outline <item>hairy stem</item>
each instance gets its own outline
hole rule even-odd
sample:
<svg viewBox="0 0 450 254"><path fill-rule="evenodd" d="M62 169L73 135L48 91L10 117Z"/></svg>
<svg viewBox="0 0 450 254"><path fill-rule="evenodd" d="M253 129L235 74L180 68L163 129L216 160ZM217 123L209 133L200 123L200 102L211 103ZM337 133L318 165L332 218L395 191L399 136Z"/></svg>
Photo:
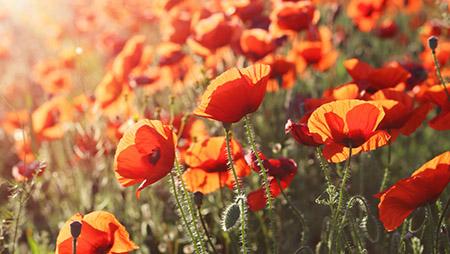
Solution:
<svg viewBox="0 0 450 254"><path fill-rule="evenodd" d="M234 165L231 148L231 126L224 125L224 129L226 138L226 148L228 163L233 175L235 181L235 185L234 187L239 197L246 197L243 191L238 177ZM247 240L247 220L246 215L247 217L246 210L246 202L239 202L241 213L240 219L241 219L240 231L241 237L240 235L241 241L241 249L242 253L246 254L248 253Z"/></svg>
<svg viewBox="0 0 450 254"><path fill-rule="evenodd" d="M440 241L439 240L439 236L441 228L441 226L443 222L445 215L450 205L450 197L447 201L445 206L440 216L437 227L435 236L434 253L438 253L439 249L439 245Z"/></svg>
<svg viewBox="0 0 450 254"><path fill-rule="evenodd" d="M440 69L440 66L437 58L436 53L434 49L432 49L432 54L435 67L436 71L436 73L441 83L441 84L444 88L444 90L447 96L447 98L450 102L450 94L446 87L446 83L443 77L442 76Z"/></svg>
<svg viewBox="0 0 450 254"><path fill-rule="evenodd" d="M381 192L382 191L386 188L388 179L389 179L390 172L391 158L391 144L388 144L388 151L387 164L384 170L384 174L383 176L382 183L381 183L379 191Z"/></svg>
<svg viewBox="0 0 450 254"><path fill-rule="evenodd" d="M270 230L274 236L275 234L275 221L273 211L273 200L272 195L270 189L270 184L268 178L268 173L266 168L264 167L263 162L256 147L255 138L253 127L250 119L247 114L244 119L245 123L246 135L252 151L256 158L262 177L263 183L263 187L264 187L270 222ZM277 253L277 242L274 238L273 245L273 253Z"/></svg>

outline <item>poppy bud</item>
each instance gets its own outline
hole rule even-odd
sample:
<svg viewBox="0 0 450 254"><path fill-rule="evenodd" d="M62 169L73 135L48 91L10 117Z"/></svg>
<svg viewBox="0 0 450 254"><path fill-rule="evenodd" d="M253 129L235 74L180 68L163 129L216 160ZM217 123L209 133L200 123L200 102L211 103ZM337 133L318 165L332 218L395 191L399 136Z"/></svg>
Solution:
<svg viewBox="0 0 450 254"><path fill-rule="evenodd" d="M202 193L198 191L194 193L194 202L196 206L200 208L202 204L203 200L203 195L204 197L203 193Z"/></svg>
<svg viewBox="0 0 450 254"><path fill-rule="evenodd" d="M434 51L437 48L438 44L438 38L435 36L430 36L428 39L428 44L430 48L430 49Z"/></svg>
<svg viewBox="0 0 450 254"><path fill-rule="evenodd" d="M73 238L78 238L81 232L82 224L82 223L78 221L75 221L70 224L70 231Z"/></svg>
<svg viewBox="0 0 450 254"><path fill-rule="evenodd" d="M237 201L228 206L224 212L224 214L222 220L222 229L225 231L229 231L233 228L238 225L241 214L241 210Z"/></svg>

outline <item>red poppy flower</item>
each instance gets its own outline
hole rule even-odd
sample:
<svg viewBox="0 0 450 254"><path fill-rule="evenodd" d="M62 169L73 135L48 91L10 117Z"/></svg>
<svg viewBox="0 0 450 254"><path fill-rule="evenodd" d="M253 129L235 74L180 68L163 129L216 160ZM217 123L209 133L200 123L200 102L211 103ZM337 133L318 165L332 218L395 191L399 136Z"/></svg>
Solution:
<svg viewBox="0 0 450 254"><path fill-rule="evenodd" d="M378 126L382 120L385 114L381 105L375 103L358 100L339 100L322 105L313 112L310 117L307 125L310 132L320 135L325 146L323 150L324 157L329 161L336 163L346 160L349 155L349 147L352 147L352 154L354 155L362 151L370 151L387 144L390 136L386 131L377 131Z"/></svg>
<svg viewBox="0 0 450 254"><path fill-rule="evenodd" d="M270 189L271 196L276 197L280 195L282 190L286 189L290 184L295 176L297 172L297 165L294 160L282 157L278 159L268 159L262 154L260 154L264 166L267 171ZM264 209L267 201L264 187L257 190L249 193L247 198L247 202L251 211L258 211ZM251 161L251 165L252 169L259 173L260 170L256 158L253 154L249 154L249 160Z"/></svg>
<svg viewBox="0 0 450 254"><path fill-rule="evenodd" d="M399 132L405 135L409 135L415 131L422 123L431 109L431 105L427 103L423 104L418 107L414 108L414 101L412 97L404 92L393 89L383 89L370 96L371 100L375 101L383 107L385 114L385 116L378 126L378 130L387 130L392 137L391 142L395 139Z"/></svg>
<svg viewBox="0 0 450 254"><path fill-rule="evenodd" d="M34 176L38 176L42 174L46 168L48 164L38 161L33 161L29 162L19 161L12 169L12 174L14 178L18 181L25 181L34 177Z"/></svg>
<svg viewBox="0 0 450 254"><path fill-rule="evenodd" d="M237 15L243 22L247 21L259 16L264 10L264 4L263 0L243 0L239 1L229 0L223 0L225 1L221 1L221 3L226 13L232 13L233 15Z"/></svg>
<svg viewBox="0 0 450 254"><path fill-rule="evenodd" d="M157 120L141 120L128 129L120 140L116 152L114 160L114 167L118 181L123 186L128 187L136 184L140 184L137 190L136 194L138 198L141 190L151 184L161 179L171 172L175 158L175 137L170 127Z"/></svg>
<svg viewBox="0 0 450 254"><path fill-rule="evenodd" d="M388 19L384 21L376 28L376 35L380 37L381 38L391 38L395 37L398 33L398 28L397 24L392 20Z"/></svg>
<svg viewBox="0 0 450 254"><path fill-rule="evenodd" d="M321 136L315 133L312 133L309 131L307 123L309 118L311 115L311 113L305 115L296 123L289 119L288 120L285 126L285 133L288 134L288 133L299 143L304 145L316 147L321 145L322 144L321 139L322 141Z"/></svg>
<svg viewBox="0 0 450 254"><path fill-rule="evenodd" d="M275 34L283 33L288 32L298 32L307 29L310 25L315 23L318 19L318 12L316 12L315 6L309 1L301 1L297 2L277 2L272 12L270 17L272 21L271 28Z"/></svg>
<svg viewBox="0 0 450 254"><path fill-rule="evenodd" d="M425 97L430 101L435 104L439 107L440 111L434 118L430 120L429 125L432 128L436 130L450 130L450 100L447 95L444 89L444 86L440 85L436 85L429 88L425 93ZM450 94L450 86L447 85L447 90Z"/></svg>
<svg viewBox="0 0 450 254"><path fill-rule="evenodd" d="M347 71L354 81L362 90L366 90L369 92L374 92L381 89L394 87L399 84L407 81L410 76L409 72L404 69L400 64L396 63L392 63L388 65L384 66L380 68L374 68L368 64L355 58L344 61L344 65Z"/></svg>
<svg viewBox="0 0 450 254"><path fill-rule="evenodd" d="M334 65L338 57L339 53L334 48L332 42L332 35L331 30L324 26L318 27L310 27L306 36L306 40L297 41L294 45L294 49L295 53L299 58L297 62L297 69L300 73L304 71L307 66L311 66L315 69L319 71L325 71Z"/></svg>
<svg viewBox="0 0 450 254"><path fill-rule="evenodd" d="M32 113L32 117L33 129L37 137L42 140L52 140L61 138L64 134L65 130L65 126L67 122L71 121L73 117L74 109L70 103L66 99L62 97L55 97L48 101L43 104Z"/></svg>
<svg viewBox="0 0 450 254"><path fill-rule="evenodd" d="M254 28L255 29L244 30L241 36L240 41L240 46L244 55L251 60L256 61L264 57L275 50L277 46L274 38L264 29Z"/></svg>
<svg viewBox="0 0 450 254"><path fill-rule="evenodd" d="M233 123L237 122L244 116L257 110L263 99L266 91L267 82L270 75L270 66L262 64L256 64L245 68L233 68L226 71L211 81L206 90L202 96L200 104L193 113L195 115L212 119L226 123Z"/></svg>
<svg viewBox="0 0 450 254"><path fill-rule="evenodd" d="M437 156L423 165L413 173L410 177L400 180L392 186L383 192L376 194L375 197L381 199L378 205L379 217L387 231L392 231L399 227L403 222L415 209L428 203L433 202L438 198L450 181L450 150L442 154Z"/></svg>
<svg viewBox="0 0 450 254"><path fill-rule="evenodd" d="M81 232L77 240L77 253L96 253L119 254L124 254L139 248L136 244L129 239L129 234L123 225L117 220L113 214L103 211L95 211L83 216L84 215L78 213L71 217L62 227L58 235L56 245L56 254L72 254L72 246L73 238L71 232L70 224L76 221L81 222Z"/></svg>
<svg viewBox="0 0 450 254"><path fill-rule="evenodd" d="M165 41L169 41L173 43L180 44L180 45L184 44L191 33L191 16L189 12L182 10L174 9L176 10L169 12L170 18L167 24L161 23L164 29L160 29L164 36ZM160 21L165 22L165 18Z"/></svg>
<svg viewBox="0 0 450 254"><path fill-rule="evenodd" d="M220 13L216 13L206 18L200 20L194 27L194 33L192 38L189 42L191 47L202 47L210 52L214 52L218 49L227 45L231 42L233 31L234 33L234 25L229 21L225 18L224 14Z"/></svg>
<svg viewBox="0 0 450 254"><path fill-rule="evenodd" d="M60 70L55 70L50 73L42 80L39 83L46 92L50 94L57 94L63 92L68 92L72 85L71 80L70 74L66 71Z"/></svg>
<svg viewBox="0 0 450 254"><path fill-rule="evenodd" d="M192 192L201 192L205 194L213 192L218 189L225 186L232 188L235 182L232 172L229 170L226 149L226 142L225 137L221 136L222 137L213 137L204 139L204 140L192 143L189 149L185 152L184 159L188 168L183 175L183 178L186 183L188 190ZM232 138L231 145L232 155L235 169L238 177L242 177L246 176L250 173L250 169L245 161L240 144Z"/></svg>
<svg viewBox="0 0 450 254"><path fill-rule="evenodd" d="M372 30L377 23L383 11L384 7L385 0L351 0L347 8L347 15L351 18L353 22L360 30L364 32L368 32Z"/></svg>

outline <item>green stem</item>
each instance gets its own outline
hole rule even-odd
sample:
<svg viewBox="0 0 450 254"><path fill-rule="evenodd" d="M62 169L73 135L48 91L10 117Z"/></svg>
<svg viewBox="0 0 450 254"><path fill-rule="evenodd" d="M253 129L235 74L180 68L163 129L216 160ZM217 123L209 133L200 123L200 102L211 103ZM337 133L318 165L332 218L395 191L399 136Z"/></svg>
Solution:
<svg viewBox="0 0 450 254"><path fill-rule="evenodd" d="M444 90L447 96L447 98L450 102L450 94L447 89L446 86L446 84L444 78L443 78L440 70L440 66L437 58L436 53L434 49L432 49L432 54L435 67L437 75L441 83L444 88Z"/></svg>
<svg viewBox="0 0 450 254"><path fill-rule="evenodd" d="M182 206L177 193L177 188L174 176L172 172L170 175L171 179L171 182L173 193L174 196L177 204L178 210L179 210L184 224L186 229L187 230L190 237L193 242L193 246L196 253L199 251L196 238L193 233L190 227L190 224L184 211L183 206Z"/></svg>
<svg viewBox="0 0 450 254"><path fill-rule="evenodd" d="M246 135L252 151L256 158L263 179L263 184L267 201L268 210L270 221L270 231L275 235L275 221L273 211L273 200L272 195L270 191L270 184L268 178L268 173L266 168L264 167L263 162L257 150L255 141L255 137L252 124L247 114L244 118L245 123ZM277 242L274 238L273 245L273 253L277 253Z"/></svg>
<svg viewBox="0 0 450 254"><path fill-rule="evenodd" d="M20 187L19 202L17 214L15 219L15 223L14 227L12 243L12 254L15 254L16 245L17 241L17 237L19 229L20 218L23 207L23 200L24 184L22 183L21 182Z"/></svg>
<svg viewBox="0 0 450 254"><path fill-rule="evenodd" d="M301 211L292 203L290 199L284 191L280 183L279 179L277 179L277 182L280 189L280 191L283 197L289 206L296 215L298 218L302 227L302 235L301 244L303 245L306 239L305 240L305 236L308 231L304 217Z"/></svg>
<svg viewBox="0 0 450 254"><path fill-rule="evenodd" d="M234 188L237 193L239 197L244 198L246 197L241 187L240 182L235 169L232 155L231 146L231 125L224 125L224 129L226 138L226 148L228 163L233 175L235 182ZM240 206L241 214L240 218L241 220L241 249L242 253L246 254L248 253L247 240L247 228L246 215L247 217L246 208L246 202L239 202Z"/></svg>
<svg viewBox="0 0 450 254"><path fill-rule="evenodd" d="M441 226L443 222L445 215L450 205L450 198L449 198L446 203L444 210L443 210L439 219L436 231L434 249L434 253L438 253L439 249L439 243L440 243L439 239L439 235L441 228Z"/></svg>
<svg viewBox="0 0 450 254"><path fill-rule="evenodd" d="M337 229L336 240L338 240L341 232L340 233L341 226L338 219L342 212L343 205L344 201L344 195L346 183L350 176L350 168L352 153L352 148L350 145L349 150L349 156L347 160L347 164L344 170L344 174L342 180L339 192L338 204L336 209L335 214L333 221L333 231L336 224L337 224Z"/></svg>
<svg viewBox="0 0 450 254"><path fill-rule="evenodd" d="M188 210L191 217L192 223L193 221L194 232L196 235L200 249L201 253L205 253L205 249L203 239L204 239L198 228L197 217L191 197L190 197L183 180L181 178L182 172L178 159L179 158L175 158L175 167L177 176L179 179L181 187L183 197L188 206Z"/></svg>
<svg viewBox="0 0 450 254"><path fill-rule="evenodd" d="M201 207L199 206L197 206L197 208L199 216L201 223L202 226L207 238L207 240L213 251L213 253L217 254L218 253L210 237L210 235L205 222L201 213Z"/></svg>
<svg viewBox="0 0 450 254"><path fill-rule="evenodd" d="M388 153L387 164L384 170L384 173L381 185L379 191L380 192L382 192L386 187L388 179L390 174L391 156L391 144L388 144Z"/></svg>

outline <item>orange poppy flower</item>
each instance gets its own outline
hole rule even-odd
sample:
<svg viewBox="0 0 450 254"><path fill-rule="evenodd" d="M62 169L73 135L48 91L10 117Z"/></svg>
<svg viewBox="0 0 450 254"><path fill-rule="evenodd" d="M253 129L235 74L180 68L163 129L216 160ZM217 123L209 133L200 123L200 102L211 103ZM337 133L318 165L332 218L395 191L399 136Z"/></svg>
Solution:
<svg viewBox="0 0 450 254"><path fill-rule="evenodd" d="M64 134L65 130L65 126L68 122L72 120L74 111L73 107L65 98L61 97L55 97L50 100L44 103L32 113L32 117L33 129L37 137L41 140L52 140L61 138Z"/></svg>
<svg viewBox="0 0 450 254"><path fill-rule="evenodd" d="M12 169L12 174L14 178L18 181L26 181L29 179L33 178L34 176L38 176L42 174L46 168L48 164L38 161L33 161L29 162L19 161Z"/></svg>
<svg viewBox="0 0 450 254"><path fill-rule="evenodd" d="M244 55L251 60L256 61L264 57L275 50L277 46L275 40L266 30L258 28L253 28L255 29L244 30L241 36L240 41L240 46Z"/></svg>
<svg viewBox="0 0 450 254"><path fill-rule="evenodd" d="M56 254L72 254L72 246L73 238L71 232L71 223L76 222L81 222L81 232L77 240L77 253L96 253L119 254L124 254L139 248L135 243L130 240L128 232L125 228L116 218L113 214L103 211L95 211L83 216L82 214L78 213L71 217L62 227L58 235L56 245Z"/></svg>
<svg viewBox="0 0 450 254"><path fill-rule="evenodd" d="M169 17L168 24L163 22L167 19L162 19L161 25L163 29L160 29L164 37L164 41L169 41L173 43L180 44L180 45L184 44L191 33L191 14L187 11L175 9L169 13Z"/></svg>
<svg viewBox="0 0 450 254"><path fill-rule="evenodd" d="M267 86L267 91L272 92L278 91L280 87L281 88L288 89L292 88L295 84L296 78L296 67L295 62L288 59L284 57L278 56L274 56L270 55L267 57L260 61L262 63L270 65L271 71L269 80Z"/></svg>
<svg viewBox="0 0 450 254"><path fill-rule="evenodd" d="M159 66L168 66L176 64L180 61L185 57L185 53L182 50L180 45L173 43L165 42L167 43L161 43L158 48L159 58Z"/></svg>
<svg viewBox="0 0 450 254"><path fill-rule="evenodd" d="M425 93L425 97L430 101L438 106L440 111L434 118L429 121L429 126L436 130L450 130L450 100L447 95L444 89L444 86L440 85L436 85L429 88ZM449 94L450 92L450 87L448 84L446 88Z"/></svg>
<svg viewBox="0 0 450 254"><path fill-rule="evenodd" d="M245 68L233 68L226 71L211 81L201 98L200 105L195 109L194 114L195 115L212 119L226 123L233 123L237 122L244 116L257 110L263 99L266 91L267 82L271 71L270 66L262 64L256 64Z"/></svg>
<svg viewBox="0 0 450 254"><path fill-rule="evenodd" d="M399 132L405 135L409 135L415 131L422 123L431 109L431 105L427 103L423 104L418 107L414 108L414 101L412 97L404 92L393 89L384 89L378 91L369 98L374 101L375 101L382 106L385 113L385 116L378 126L378 130L387 130L391 136L391 142L395 139Z"/></svg>
<svg viewBox="0 0 450 254"><path fill-rule="evenodd" d="M271 29L274 34L279 34L297 32L307 29L310 25L315 23L318 21L319 15L311 1L299 1L297 2L277 2L270 16L272 21L271 25Z"/></svg>
<svg viewBox="0 0 450 254"><path fill-rule="evenodd" d="M378 130L377 129L385 114L381 105L373 102L369 102L358 100L340 100L325 104L316 109L311 115L307 124L310 132L320 135L322 141L325 145L323 151L324 157L329 161L336 163L346 160L349 156L349 149L352 148L352 155L355 155L362 151L370 151L387 144L390 136L387 132Z"/></svg>
<svg viewBox="0 0 450 254"><path fill-rule="evenodd" d="M224 136L218 137L211 137L198 142L194 142L184 155L185 161L188 168L183 175L183 179L186 183L188 190L192 192L201 192L205 194L213 192L218 189L225 186L232 188L235 182L232 172L229 170L226 149L226 141ZM239 178L246 176L251 172L245 160L240 144L232 138L231 145L232 155L236 172Z"/></svg>
<svg viewBox="0 0 450 254"><path fill-rule="evenodd" d="M282 157L278 159L268 159L262 154L260 154L264 166L267 171L270 189L271 196L275 198L280 195L282 190L286 189L291 183L297 172L297 165L294 160ZM247 202L250 210L254 212L264 209L266 205L266 197L264 188L260 188L257 190L249 193L247 198ZM260 167L259 167L254 154L249 154L252 169L258 172L260 171Z"/></svg>
<svg viewBox="0 0 450 254"><path fill-rule="evenodd" d="M192 38L188 42L191 47L198 47L203 48L210 52L214 52L218 49L225 46L230 44L234 30L234 25L229 21L228 21L223 13L216 13L206 18L202 19L194 26L194 30Z"/></svg>
<svg viewBox="0 0 450 254"><path fill-rule="evenodd" d="M136 192L138 198L142 189L166 176L171 170L173 166L175 158L175 142L176 138L169 126L165 125L160 121L156 120L141 120L128 129L126 131L120 140L115 154L114 163L114 169L118 180L121 185L126 187L138 184L140 184Z"/></svg>
<svg viewBox="0 0 450 254"><path fill-rule="evenodd" d="M358 59L355 58L344 61L344 65L347 71L354 81L359 86L361 90L366 90L371 93L381 89L387 88L391 88L396 86L407 81L410 76L409 72L404 69L400 64L396 63L392 63L387 65L380 68L374 68L368 64Z"/></svg>
<svg viewBox="0 0 450 254"><path fill-rule="evenodd" d="M399 227L403 222L415 209L428 203L433 202L438 198L450 181L450 150L437 156L423 165L413 173L410 177L400 180L388 189L375 195L375 197L381 199L378 205L379 217L387 231L392 231Z"/></svg>
<svg viewBox="0 0 450 254"><path fill-rule="evenodd" d="M145 37L142 35L135 35L128 40L122 50L117 56L114 60L112 66L112 71L116 80L119 81L124 81L128 80L128 76L135 67L139 65L142 56L144 52L144 47Z"/></svg>
<svg viewBox="0 0 450 254"><path fill-rule="evenodd" d="M13 111L7 112L1 121L1 125L4 130L9 134L13 134L17 129L22 129L28 124L29 120L29 112L26 110L19 110L17 111Z"/></svg>
<svg viewBox="0 0 450 254"><path fill-rule="evenodd" d="M72 85L71 82L71 78L68 72L67 71L59 70L55 70L47 75L44 79L39 82L43 89L50 94L57 94L63 92L68 92Z"/></svg>
<svg viewBox="0 0 450 254"><path fill-rule="evenodd" d="M334 48L332 42L332 35L331 30L324 26L318 27L310 27L306 36L306 40L296 41L293 47L295 54L299 57L297 62L297 71L301 73L305 70L307 66L311 66L315 69L319 71L325 71L334 65L338 57L339 53Z"/></svg>
<svg viewBox="0 0 450 254"><path fill-rule="evenodd" d="M378 21L382 13L384 8L385 0L351 0L347 8L347 14L352 20L355 25L363 32L369 32L374 28Z"/></svg>

